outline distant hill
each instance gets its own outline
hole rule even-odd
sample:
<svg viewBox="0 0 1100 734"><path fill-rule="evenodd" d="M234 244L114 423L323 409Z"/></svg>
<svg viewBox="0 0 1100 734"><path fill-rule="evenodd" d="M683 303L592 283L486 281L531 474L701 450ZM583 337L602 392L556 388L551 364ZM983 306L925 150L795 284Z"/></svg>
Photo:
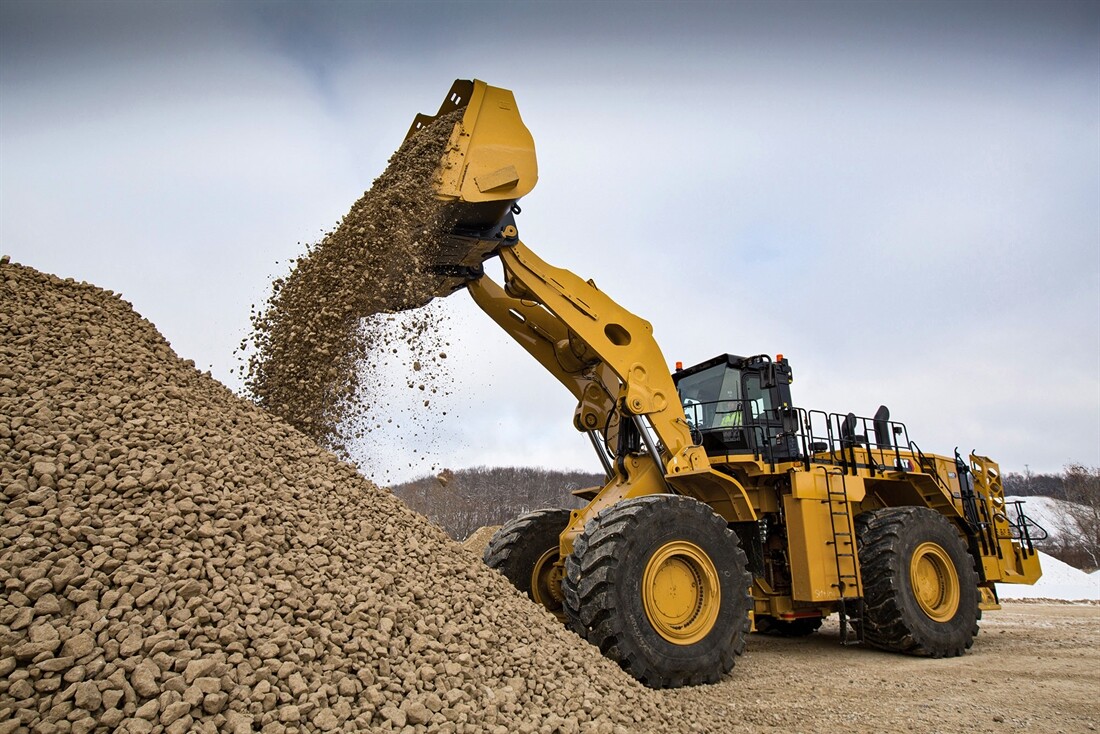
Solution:
<svg viewBox="0 0 1100 734"><path fill-rule="evenodd" d="M1020 500L1024 501L1022 507L1024 515L1047 532L1049 541L1056 540L1061 533L1062 524L1059 519L1064 511L1065 500L1056 499L1051 497L1034 495L1036 496L1006 496L1006 502L1010 503ZM1008 514L1009 518L1015 522L1016 517L1015 506L1009 503Z"/></svg>
<svg viewBox="0 0 1100 734"><path fill-rule="evenodd" d="M582 472L566 472L526 467L476 467L452 472L447 470L437 475L428 475L390 487L391 491L414 509L438 524L454 539L462 541L480 527L501 524L517 516L536 509L551 507L578 508L585 504L571 494L572 490L603 485L606 478L601 474Z"/></svg>
<svg viewBox="0 0 1100 734"><path fill-rule="evenodd" d="M1034 526L1028 524L1036 547L1078 569L1093 570L1096 566L1096 559L1087 552L1088 543L1080 531L1080 525L1074 523L1071 516L1075 514L1080 518L1082 511L1085 517L1095 513L1086 506L1065 500L1042 496L1006 496L1006 502L1011 503L1017 500L1023 500L1023 514L1033 523L1046 531L1046 538L1036 534ZM1011 521L1016 521L1015 505L1009 504L1007 513Z"/></svg>

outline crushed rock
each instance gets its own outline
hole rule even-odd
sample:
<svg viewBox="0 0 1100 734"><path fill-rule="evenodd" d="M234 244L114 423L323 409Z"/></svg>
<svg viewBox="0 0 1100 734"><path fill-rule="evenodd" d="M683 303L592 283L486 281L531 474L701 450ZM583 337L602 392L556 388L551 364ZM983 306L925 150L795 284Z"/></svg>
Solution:
<svg viewBox="0 0 1100 734"><path fill-rule="evenodd" d="M462 543L463 548L474 551L480 557L484 552L492 538L502 526L497 525L495 526L485 526L476 530L467 537Z"/></svg>
<svg viewBox="0 0 1100 734"><path fill-rule="evenodd" d="M590 732L715 731L734 724L734 711L687 708L662 692L647 690L421 517L295 429L179 359L156 329L115 294L14 264L0 266L0 732L304 732L351 731L456 732Z"/></svg>
<svg viewBox="0 0 1100 734"><path fill-rule="evenodd" d="M259 405L346 459L350 457L349 444L391 421L382 396L394 386L371 359L407 347L412 353L409 389L423 391L425 408L433 395L450 394L450 375L445 362L445 312L437 302L395 317L391 313L427 302L436 281L425 276L448 228L448 212L435 197L433 182L452 129L463 113L462 109L434 121L400 146L385 170L332 231L294 262L290 274L273 282L272 293L262 311L252 313L253 333L241 346L241 353L251 352L247 360L246 391Z"/></svg>

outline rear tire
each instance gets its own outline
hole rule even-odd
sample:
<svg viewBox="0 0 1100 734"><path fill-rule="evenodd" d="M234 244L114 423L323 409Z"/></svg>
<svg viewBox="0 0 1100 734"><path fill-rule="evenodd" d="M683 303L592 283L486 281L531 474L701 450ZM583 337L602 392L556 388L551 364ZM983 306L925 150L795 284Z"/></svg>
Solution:
<svg viewBox="0 0 1100 734"><path fill-rule="evenodd" d="M922 506L869 511L856 518L859 557L864 590L863 631L866 642L880 648L910 654L934 657L952 657L961 655L972 646L980 618L978 580L973 560L955 527L940 513Z"/></svg>
<svg viewBox="0 0 1100 734"><path fill-rule="evenodd" d="M559 538L571 519L571 511L566 509L540 509L507 522L492 538L483 554L483 561L490 567L500 571L517 588L563 621L561 579L561 566L554 567L559 558Z"/></svg>
<svg viewBox="0 0 1100 734"><path fill-rule="evenodd" d="M746 556L726 522L703 503L682 496L656 495L622 501L598 513L575 540L572 554L566 558L565 611L570 627L648 687L663 688L716 682L733 667L737 656L743 652L750 625L751 596Z"/></svg>

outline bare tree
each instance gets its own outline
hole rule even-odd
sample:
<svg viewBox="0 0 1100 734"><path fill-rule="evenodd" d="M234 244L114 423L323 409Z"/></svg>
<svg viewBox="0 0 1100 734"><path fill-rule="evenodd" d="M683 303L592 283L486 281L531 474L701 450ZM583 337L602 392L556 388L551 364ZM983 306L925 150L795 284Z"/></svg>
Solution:
<svg viewBox="0 0 1100 734"><path fill-rule="evenodd" d="M1015 496L1045 496L1060 499L1065 499L1064 478L1063 474L1036 474L1026 467L1024 473L1008 472L1003 477L1005 494Z"/></svg>
<svg viewBox="0 0 1100 734"><path fill-rule="evenodd" d="M1087 467L1081 464L1070 464L1065 469L1063 485L1067 502L1059 504L1053 521L1058 532L1058 558L1087 571L1100 567L1100 467Z"/></svg>
<svg viewBox="0 0 1100 734"><path fill-rule="evenodd" d="M501 524L519 515L545 507L578 508L584 504L570 493L576 489L602 485L605 480L602 475L576 471L566 472L527 467L476 467L426 476L391 487L391 491L411 507L442 527L453 539L463 540L480 527Z"/></svg>

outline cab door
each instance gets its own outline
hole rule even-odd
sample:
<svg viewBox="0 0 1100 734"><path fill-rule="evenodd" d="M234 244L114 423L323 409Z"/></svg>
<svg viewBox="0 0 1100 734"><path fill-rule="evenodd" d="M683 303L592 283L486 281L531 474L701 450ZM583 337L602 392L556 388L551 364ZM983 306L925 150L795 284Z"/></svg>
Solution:
<svg viewBox="0 0 1100 734"><path fill-rule="evenodd" d="M778 380L766 386L761 372L756 370L744 370L742 390L743 391L746 419L745 425L749 445L766 459L777 461L793 459L798 456L797 439L785 426L783 411L789 409L789 396L785 399L784 393L789 393L789 388L782 390L787 385L780 385Z"/></svg>

